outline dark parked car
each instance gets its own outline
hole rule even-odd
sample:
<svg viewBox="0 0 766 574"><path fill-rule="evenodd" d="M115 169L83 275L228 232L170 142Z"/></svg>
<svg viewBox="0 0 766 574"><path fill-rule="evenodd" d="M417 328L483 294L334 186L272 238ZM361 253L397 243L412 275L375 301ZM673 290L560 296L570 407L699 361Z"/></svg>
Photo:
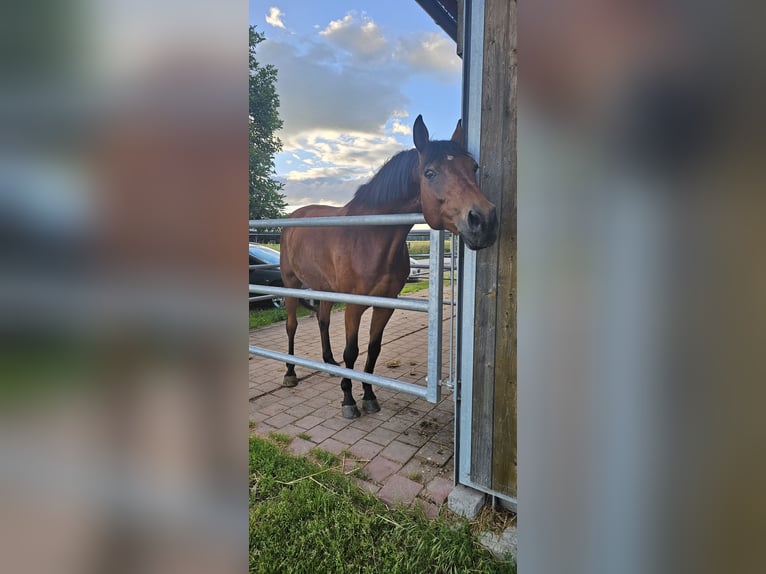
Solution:
<svg viewBox="0 0 766 574"><path fill-rule="evenodd" d="M281 274L278 266L280 262L280 253L273 249L253 243L249 243L249 265L276 265L278 267L249 269L249 283L254 284L270 286L282 286ZM277 307L283 305L283 298L278 297L272 299L255 302L255 304L270 305ZM258 295L251 293L250 298Z"/></svg>

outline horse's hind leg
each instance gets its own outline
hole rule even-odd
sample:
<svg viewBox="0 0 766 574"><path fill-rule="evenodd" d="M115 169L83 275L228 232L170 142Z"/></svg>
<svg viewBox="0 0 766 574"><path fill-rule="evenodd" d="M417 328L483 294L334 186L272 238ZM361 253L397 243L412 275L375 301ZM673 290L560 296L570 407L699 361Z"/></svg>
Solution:
<svg viewBox="0 0 766 574"><path fill-rule="evenodd" d="M339 363L334 359L331 348L329 332L330 318L333 303L329 301L320 301L319 310L317 316L321 338L323 362L339 366Z"/></svg>
<svg viewBox="0 0 766 574"><path fill-rule="evenodd" d="M288 353L294 356L294 340L297 329L297 317L296 312L298 301L295 297L285 297L285 306L287 313L286 329L288 337ZM295 365L290 363L286 363L287 370L282 383L284 387L293 387L297 385L298 381L295 371Z"/></svg>
<svg viewBox="0 0 766 574"><path fill-rule="evenodd" d="M383 331L393 313L393 309L374 307L373 312L370 329L370 336L367 359L364 371L368 373L373 373L377 359L378 359L381 349ZM363 383L363 410L367 413L379 412L380 408L377 399L369 383Z"/></svg>
<svg viewBox="0 0 766 574"><path fill-rule="evenodd" d="M359 353L358 342L358 334L361 317L366 309L364 306L348 304L346 308L345 314L346 347L343 355L346 368L353 369L354 365ZM344 418L352 419L360 416L360 412L352 395L352 385L351 380L347 378L343 378L341 382L341 388L343 392L342 413Z"/></svg>

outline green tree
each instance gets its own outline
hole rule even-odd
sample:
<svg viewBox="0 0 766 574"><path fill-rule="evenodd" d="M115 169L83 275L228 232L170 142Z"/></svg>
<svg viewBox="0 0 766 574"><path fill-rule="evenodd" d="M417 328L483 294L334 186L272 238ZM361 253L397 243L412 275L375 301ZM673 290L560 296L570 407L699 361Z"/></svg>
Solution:
<svg viewBox="0 0 766 574"><path fill-rule="evenodd" d="M277 69L272 65L260 65L256 58L256 46L265 40L265 36L255 30L254 26L249 27L249 191L249 219L277 218L284 215L285 197L281 192L283 184L273 178L275 171L274 157L282 148L282 143L274 133L284 125L278 114L279 98L275 87L277 76Z"/></svg>

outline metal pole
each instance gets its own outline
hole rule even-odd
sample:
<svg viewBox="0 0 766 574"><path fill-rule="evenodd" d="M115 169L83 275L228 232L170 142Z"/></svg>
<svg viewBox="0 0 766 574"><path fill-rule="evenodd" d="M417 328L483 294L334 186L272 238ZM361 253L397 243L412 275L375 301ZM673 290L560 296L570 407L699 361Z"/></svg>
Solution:
<svg viewBox="0 0 766 574"><path fill-rule="evenodd" d="M249 220L249 229L284 227L316 227L339 226L366 226L373 225L377 226L398 225L412 225L426 223L422 213L406 213L404 214L370 215L321 217L295 218L260 220Z"/></svg>
<svg viewBox="0 0 766 574"><path fill-rule="evenodd" d="M465 248L462 240L459 263L460 305L459 330L457 343L458 369L458 400L456 404L455 432L456 436L454 460L457 482L470 485L471 441L474 343L477 260L475 251ZM482 78L484 39L484 19L485 5L484 0L464 1L463 106L463 121L467 148L480 164L480 147L482 100Z"/></svg>
<svg viewBox="0 0 766 574"><path fill-rule="evenodd" d="M427 382L428 393L426 399L434 404L440 400L441 390L440 384L441 374L443 298L444 236L444 231L432 230L430 236L429 283L428 314L428 369Z"/></svg>
<svg viewBox="0 0 766 574"><path fill-rule="evenodd" d="M346 378L372 384L395 391L404 392L428 399L426 388L373 374L362 372L309 359L257 347L249 346L249 353L255 355L301 366L307 368L319 370L342 378Z"/></svg>
<svg viewBox="0 0 766 574"><path fill-rule="evenodd" d="M424 312L429 311L429 301L412 298L395 298L379 297L311 290L257 285L249 285L249 292L299 298L305 300L312 299L369 306Z"/></svg>

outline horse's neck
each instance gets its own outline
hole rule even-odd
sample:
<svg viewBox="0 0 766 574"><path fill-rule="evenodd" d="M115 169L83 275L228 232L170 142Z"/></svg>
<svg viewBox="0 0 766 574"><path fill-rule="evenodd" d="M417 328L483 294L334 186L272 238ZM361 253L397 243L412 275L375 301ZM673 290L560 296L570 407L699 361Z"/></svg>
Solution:
<svg viewBox="0 0 766 574"><path fill-rule="evenodd" d="M401 204L394 204L381 207L374 207L351 201L340 209L339 214L351 216L354 215L374 215L397 214L420 213L422 210L419 192L413 198Z"/></svg>

